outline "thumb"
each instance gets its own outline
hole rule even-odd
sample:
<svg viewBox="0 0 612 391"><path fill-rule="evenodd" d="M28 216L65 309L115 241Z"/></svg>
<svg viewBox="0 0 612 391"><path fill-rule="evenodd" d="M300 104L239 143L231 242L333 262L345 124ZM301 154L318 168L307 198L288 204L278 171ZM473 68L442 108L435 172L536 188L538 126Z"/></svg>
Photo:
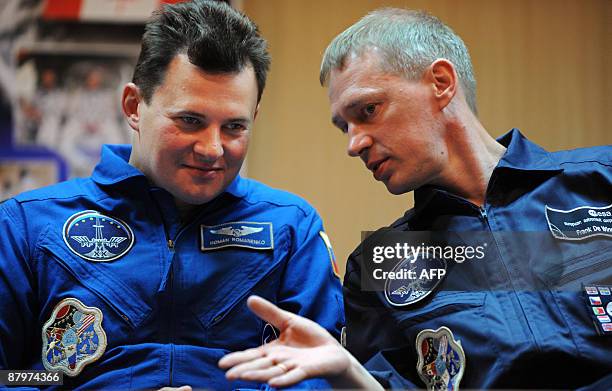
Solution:
<svg viewBox="0 0 612 391"><path fill-rule="evenodd" d="M283 331L290 319L296 315L281 309L272 303L258 296L252 295L247 299L247 304L251 311L265 321L271 324L279 330Z"/></svg>

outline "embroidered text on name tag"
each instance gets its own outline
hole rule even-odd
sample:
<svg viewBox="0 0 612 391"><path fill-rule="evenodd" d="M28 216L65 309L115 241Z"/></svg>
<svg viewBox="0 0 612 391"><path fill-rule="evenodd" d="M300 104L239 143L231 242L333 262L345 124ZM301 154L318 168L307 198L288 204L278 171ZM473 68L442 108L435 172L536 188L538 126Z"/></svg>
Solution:
<svg viewBox="0 0 612 391"><path fill-rule="evenodd" d="M551 232L555 238L567 240L581 240L595 236L607 236L612 237L612 204L604 207L600 207L584 206L565 211L551 208L546 205L545 212L549 227Z"/></svg>
<svg viewBox="0 0 612 391"><path fill-rule="evenodd" d="M201 250L204 251L217 249L225 247L241 247L262 250L269 250L274 248L272 223L268 222L229 222L223 224L212 226L201 225Z"/></svg>

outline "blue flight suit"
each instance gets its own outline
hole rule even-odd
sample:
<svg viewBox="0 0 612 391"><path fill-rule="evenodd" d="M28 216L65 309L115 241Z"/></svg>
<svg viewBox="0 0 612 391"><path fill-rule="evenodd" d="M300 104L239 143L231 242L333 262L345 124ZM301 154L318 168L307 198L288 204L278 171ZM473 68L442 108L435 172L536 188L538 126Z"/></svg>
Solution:
<svg viewBox="0 0 612 391"><path fill-rule="evenodd" d="M250 294L260 295L287 310L314 320L338 338L344 323L341 284L335 273L333 255L320 218L313 208L297 196L271 188L252 180L237 177L221 195L200 207L189 223L182 225L170 193L151 185L143 174L128 163L130 148L126 146L104 146L102 157L91 178L73 180L19 195L0 204L0 330L0 366L4 369L54 369L64 372L64 386L70 388L150 389L171 385L213 389L260 388L261 384L239 381L229 383L216 363L229 352L258 346L274 338L277 331L251 313L245 305ZM326 386L325 381L314 379L299 386Z"/></svg>
<svg viewBox="0 0 612 391"><path fill-rule="evenodd" d="M497 140L508 149L492 173L483 208L440 189L428 186L415 190L415 207L390 226L374 233L350 256L344 282L344 294L347 323L346 346L386 388L424 388L440 369L451 378L457 374L457 363L464 366L460 388L477 389L502 388L573 388L612 389L612 334L609 330L612 307L609 290L612 278L612 147L606 146L550 153L529 141L516 129ZM364 287L374 281L371 248L397 234L423 233L454 246L469 243L483 245L484 259L448 263L445 277L416 295L412 303L407 299L412 293L408 285L394 290L372 285L372 290ZM460 342L463 352L456 348L450 360L450 339ZM417 345L417 336L425 330L438 336L428 339L426 335ZM442 381L440 388L455 389L457 384ZM446 357L431 349L437 345L445 347ZM453 332L442 339L444 327Z"/></svg>

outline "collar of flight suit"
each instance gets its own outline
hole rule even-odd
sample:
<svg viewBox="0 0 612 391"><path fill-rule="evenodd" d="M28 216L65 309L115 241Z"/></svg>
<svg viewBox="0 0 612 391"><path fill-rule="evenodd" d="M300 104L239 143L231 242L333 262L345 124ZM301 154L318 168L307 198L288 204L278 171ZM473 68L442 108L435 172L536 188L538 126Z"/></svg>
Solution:
<svg viewBox="0 0 612 391"><path fill-rule="evenodd" d="M101 159L94 169L92 176L92 180L101 185L111 186L120 184L129 179L139 177L146 180L145 175L135 167L128 163L131 152L131 145L103 145L101 153ZM246 196L248 183L238 175L223 192L238 198L242 198Z"/></svg>
<svg viewBox="0 0 612 391"><path fill-rule="evenodd" d="M517 129L513 129L496 140L505 147L506 151L496 166L490 180L495 177L506 176L506 181L510 183L516 183L522 179L534 180L539 178L543 180L564 170L554 161L550 153L529 140ZM475 209L473 204L466 200L442 189L427 185L415 190L414 195L415 205L413 210L409 211L405 218L411 220L429 210L435 210L437 214L447 214L457 213L463 210L467 213L474 213ZM487 202L492 195L487 191Z"/></svg>

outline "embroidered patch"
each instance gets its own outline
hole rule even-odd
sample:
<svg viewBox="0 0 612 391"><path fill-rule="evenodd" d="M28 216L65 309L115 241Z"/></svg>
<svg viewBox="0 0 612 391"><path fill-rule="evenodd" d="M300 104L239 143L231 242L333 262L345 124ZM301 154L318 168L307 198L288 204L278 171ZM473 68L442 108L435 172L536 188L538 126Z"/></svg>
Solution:
<svg viewBox="0 0 612 391"><path fill-rule="evenodd" d="M567 240L581 240L595 236L603 236L612 237L612 204L604 207L581 206L570 210L563 210L555 209L545 206L545 213L549 228L553 236L558 239Z"/></svg>
<svg viewBox="0 0 612 391"><path fill-rule="evenodd" d="M106 262L115 260L126 254L132 247L134 243L134 236L130 227L121 220L105 215L93 210L86 210L72 215L65 223L63 227L63 239L70 250L77 255L87 260L99 262Z"/></svg>
<svg viewBox="0 0 612 391"><path fill-rule="evenodd" d="M261 344L263 345L273 341L277 339L279 335L279 331L273 326L269 323L266 323L263 330L262 335L262 340Z"/></svg>
<svg viewBox="0 0 612 391"><path fill-rule="evenodd" d="M596 330L599 335L603 335L612 336L612 329L610 329L610 316L612 316L612 294L610 296L611 286L603 285L590 285L588 286L583 286L585 301L588 311L591 315Z"/></svg>
<svg viewBox="0 0 612 391"><path fill-rule="evenodd" d="M273 234L273 225L269 222L230 222L213 226L201 225L201 251L213 250L226 247L240 247L261 250L269 250L274 249Z"/></svg>
<svg viewBox="0 0 612 391"><path fill-rule="evenodd" d="M385 283L385 296L388 303L394 306L406 306L417 302L427 297L440 283L444 278L447 268L446 260L442 259L424 259L421 257L410 256L400 261L392 270L389 274Z"/></svg>
<svg viewBox="0 0 612 391"><path fill-rule="evenodd" d="M340 341L341 345L345 348L346 348L347 342L346 340L347 336L347 329L345 325L341 330Z"/></svg>
<svg viewBox="0 0 612 391"><path fill-rule="evenodd" d="M99 359L105 351L107 344L106 334L102 328L103 313L96 307L87 307L76 298L66 298L57 304L47 322L43 325L42 332L43 347L42 352L42 361L46 369L50 371L61 371L71 377L77 376L85 366Z"/></svg>
<svg viewBox="0 0 612 391"><path fill-rule="evenodd" d="M423 330L417 335L416 342L416 348L418 355L417 371L420 377L426 385L428 390L458 390L465 368L465 354L460 342L454 339L452 331L448 328L443 326L436 330L428 329Z"/></svg>
<svg viewBox="0 0 612 391"><path fill-rule="evenodd" d="M321 231L318 232L320 236L324 242L329 256L332 268L332 270L334 274L337 278L341 278L340 275L339 267L337 265L334 254L332 249L331 242L328 236L325 232Z"/></svg>

